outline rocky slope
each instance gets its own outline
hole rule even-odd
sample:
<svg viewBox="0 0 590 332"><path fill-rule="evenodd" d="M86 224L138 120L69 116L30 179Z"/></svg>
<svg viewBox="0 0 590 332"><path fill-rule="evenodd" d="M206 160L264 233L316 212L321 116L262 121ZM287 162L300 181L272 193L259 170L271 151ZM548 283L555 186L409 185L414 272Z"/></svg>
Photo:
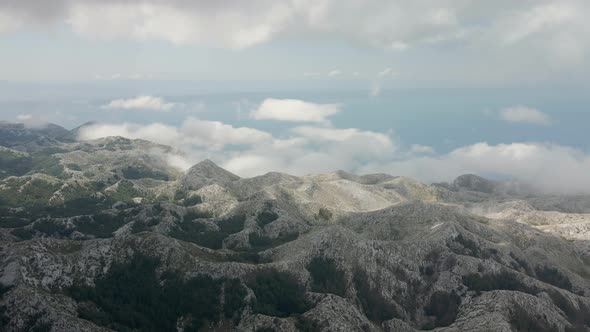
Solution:
<svg viewBox="0 0 590 332"><path fill-rule="evenodd" d="M3 132L0 153L0 330L13 331L188 331L192 330L221 331L585 331L590 330L590 196L560 197L537 194L516 184L490 181L468 174L449 184L426 185L407 178L379 174L359 176L344 172L298 177L274 172L245 180L206 160L183 173L167 163L170 148L143 141L113 137L87 142L55 139L48 145L20 141Z"/></svg>

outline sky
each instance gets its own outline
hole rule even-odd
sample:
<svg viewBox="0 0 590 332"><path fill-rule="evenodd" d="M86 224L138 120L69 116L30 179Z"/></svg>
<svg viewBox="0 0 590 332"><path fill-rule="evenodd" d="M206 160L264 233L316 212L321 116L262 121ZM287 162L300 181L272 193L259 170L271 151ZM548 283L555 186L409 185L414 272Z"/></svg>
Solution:
<svg viewBox="0 0 590 332"><path fill-rule="evenodd" d="M583 0L472 1L468 0L313 0L193 1L183 0L0 0L0 119L37 126L50 122L73 128L89 120L97 123L82 132L84 140L110 135L147 139L175 147L181 156L170 161L183 169L206 157L242 176L254 176L273 170L299 175L341 169L358 173L379 172L413 177L425 182L448 181L463 173L474 173L493 178L522 180L546 191L575 193L590 192L590 143L587 137L590 77L590 2Z"/></svg>

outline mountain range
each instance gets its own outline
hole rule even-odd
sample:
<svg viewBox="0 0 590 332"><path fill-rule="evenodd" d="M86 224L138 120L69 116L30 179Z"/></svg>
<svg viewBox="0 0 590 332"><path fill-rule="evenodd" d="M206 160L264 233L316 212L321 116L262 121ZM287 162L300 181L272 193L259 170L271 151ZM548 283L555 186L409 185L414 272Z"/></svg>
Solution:
<svg viewBox="0 0 590 332"><path fill-rule="evenodd" d="M244 179L206 159L184 171L169 165L172 148L142 140L108 137L90 141L78 141L76 133L54 125L38 127L2 122L0 131L0 330L11 331L518 331L590 331L590 195L567 196L538 193L519 183L491 181L468 173L449 183L425 184L407 177L382 174L355 175L344 171L305 176L271 173Z"/></svg>

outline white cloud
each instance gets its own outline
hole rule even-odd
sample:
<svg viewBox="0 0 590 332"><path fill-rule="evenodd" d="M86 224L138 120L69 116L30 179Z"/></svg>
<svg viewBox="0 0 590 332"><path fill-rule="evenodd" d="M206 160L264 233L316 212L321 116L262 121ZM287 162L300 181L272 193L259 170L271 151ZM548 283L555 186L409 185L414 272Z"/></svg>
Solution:
<svg viewBox="0 0 590 332"><path fill-rule="evenodd" d="M123 124L96 124L82 128L79 134L79 138L83 140L89 140L111 136L120 136L135 139L144 139L159 143L189 150L194 147L210 149L211 150L220 150L229 145L250 145L271 140L272 136L265 132L256 129L244 127L236 127L217 121L210 121L189 117L183 123L180 127L166 125L159 123L155 123L148 125L141 125L125 123Z"/></svg>
<svg viewBox="0 0 590 332"><path fill-rule="evenodd" d="M328 76L333 77L341 75L342 73L341 71L336 69L337 70L333 70L328 73Z"/></svg>
<svg viewBox="0 0 590 332"><path fill-rule="evenodd" d="M434 148L430 146L428 146L417 144L415 144L410 147L410 152L414 154L434 154L435 152Z"/></svg>
<svg viewBox="0 0 590 332"><path fill-rule="evenodd" d="M166 102L165 100L159 97L147 96L139 96L135 98L125 99L117 99L112 101L107 104L102 106L103 109L117 109L132 110L136 109L141 110L169 111L175 106L175 103Z"/></svg>
<svg viewBox="0 0 590 332"><path fill-rule="evenodd" d="M590 175L587 171L590 166L590 155L582 151L568 147L550 144L530 143L519 143L492 145L485 143L478 143L457 149L445 155L413 158L395 161L378 165L374 164L369 164L364 167L363 171L383 171L393 174L409 176L427 182L449 181L461 174L472 173L484 175L493 175L520 180L542 191L560 193L590 193Z"/></svg>
<svg viewBox="0 0 590 332"><path fill-rule="evenodd" d="M376 77L373 83L369 92L369 96L372 97L376 97L380 95L381 94L382 86L382 80L388 76L392 76L396 74L393 70L393 69L389 67L377 73Z"/></svg>
<svg viewBox="0 0 590 332"><path fill-rule="evenodd" d="M336 104L318 104L295 99L274 99L270 98L264 100L257 109L253 111L251 115L254 119L263 120L272 120L298 122L307 122L326 123L330 117L341 111L340 105Z"/></svg>
<svg viewBox="0 0 590 332"><path fill-rule="evenodd" d="M551 124L552 122L551 118L546 114L538 110L531 108L523 106L517 106L502 110L500 113L501 118L505 121L515 123L521 123L547 126Z"/></svg>

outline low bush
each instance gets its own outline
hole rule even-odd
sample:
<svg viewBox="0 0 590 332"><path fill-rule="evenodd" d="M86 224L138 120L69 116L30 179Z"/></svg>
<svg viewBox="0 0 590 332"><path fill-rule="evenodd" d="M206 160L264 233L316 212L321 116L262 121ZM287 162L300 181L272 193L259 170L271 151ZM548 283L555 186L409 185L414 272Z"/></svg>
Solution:
<svg viewBox="0 0 590 332"><path fill-rule="evenodd" d="M289 273L272 270L266 270L256 274L248 284L256 296L256 301L254 307L255 312L271 316L280 317L286 317L295 314L303 313L309 309L310 305L306 299L304 287L300 285L297 279Z"/></svg>
<svg viewBox="0 0 590 332"><path fill-rule="evenodd" d="M396 318L400 318L401 316L397 311L395 306L383 297L378 287L371 287L368 280L368 276L362 269L356 269L353 275L353 281L357 293L357 297L362 310L368 319L375 322L380 322Z"/></svg>
<svg viewBox="0 0 590 332"><path fill-rule="evenodd" d="M322 293L331 293L343 297L346 295L347 287L344 271L339 269L336 265L336 263L333 259L320 256L321 257L314 257L307 266L307 269L310 273L312 279L311 288L312 291Z"/></svg>
<svg viewBox="0 0 590 332"><path fill-rule="evenodd" d="M429 316L435 316L434 326L430 326L430 328L441 327L445 327L453 324L456 319L461 302L461 298L455 293L450 293L439 291L433 293L428 304L424 309L425 314Z"/></svg>

